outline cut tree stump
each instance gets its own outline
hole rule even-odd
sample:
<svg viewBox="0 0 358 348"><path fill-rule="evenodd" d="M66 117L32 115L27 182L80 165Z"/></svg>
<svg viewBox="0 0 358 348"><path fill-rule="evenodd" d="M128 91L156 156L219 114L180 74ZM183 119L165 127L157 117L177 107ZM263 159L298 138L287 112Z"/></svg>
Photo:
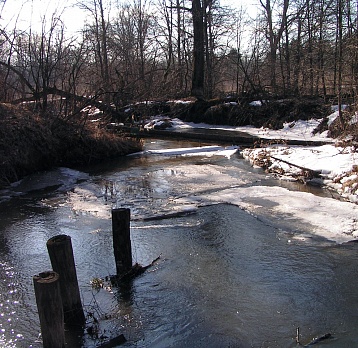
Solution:
<svg viewBox="0 0 358 348"><path fill-rule="evenodd" d="M113 245L116 267L116 271L118 276L124 274L129 271L132 267L132 255L130 233L130 209L126 208L118 208L112 210L112 223L113 241Z"/></svg>
<svg viewBox="0 0 358 348"><path fill-rule="evenodd" d="M64 320L66 324L74 326L83 326L85 323L85 316L83 310L78 284L76 271L71 241L71 237L66 235L58 235L48 240L47 247L53 270L60 275L60 285L62 301L64 313Z"/></svg>
<svg viewBox="0 0 358 348"><path fill-rule="evenodd" d="M34 276L33 281L37 306L40 322L43 344L43 348L65 348L64 320L64 316L59 279L59 274L53 271L46 271Z"/></svg>

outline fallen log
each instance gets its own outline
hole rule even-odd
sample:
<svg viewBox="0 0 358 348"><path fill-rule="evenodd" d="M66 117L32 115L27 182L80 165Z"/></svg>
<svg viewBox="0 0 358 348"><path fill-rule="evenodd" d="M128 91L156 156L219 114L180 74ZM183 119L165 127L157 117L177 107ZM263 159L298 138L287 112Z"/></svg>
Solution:
<svg viewBox="0 0 358 348"><path fill-rule="evenodd" d="M85 107L90 105L95 107L114 118L120 120L125 118L125 114L122 112L120 112L109 104L103 102L98 99L100 95L97 95L89 97L84 96L71 93L67 91L62 90L56 87L52 87L48 86L46 90L46 95L55 95L59 96L68 100L73 100L82 103L81 109L85 108ZM11 103L16 104L21 103L25 101L37 101L43 97L44 91L36 91L26 80L26 85L31 89L32 95L28 97L15 100ZM17 70L15 69L0 61L0 65L4 65L13 70ZM23 81L23 78L21 78L21 74L17 73Z"/></svg>
<svg viewBox="0 0 358 348"><path fill-rule="evenodd" d="M275 160L280 161L289 165L300 169L306 173L307 174L308 174L307 176L319 178L317 177L320 177L321 173L322 172L314 170L301 166L297 165L282 159L278 158L274 156L270 155L271 158Z"/></svg>

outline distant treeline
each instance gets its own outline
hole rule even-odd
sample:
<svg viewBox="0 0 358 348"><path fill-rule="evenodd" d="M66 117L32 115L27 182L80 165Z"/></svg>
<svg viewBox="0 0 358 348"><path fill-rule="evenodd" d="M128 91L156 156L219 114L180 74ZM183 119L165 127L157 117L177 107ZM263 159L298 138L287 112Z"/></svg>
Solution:
<svg viewBox="0 0 358 348"><path fill-rule="evenodd" d="M347 97L355 99L358 82L358 24L357 2L349 0L314 1L288 0L259 0L255 18L250 18L243 8L232 8L221 5L218 0L135 0L125 4L107 0L82 0L77 5L90 16L77 36L67 34L65 20L57 13L43 19L42 31L29 30L25 31L7 26L0 30L0 101L14 103L24 101L32 101L36 107L47 112L60 113L66 116L77 112L91 100L120 108L135 101L178 98L192 96L203 100L227 95L318 96L340 103ZM56 103L49 102L56 98Z"/></svg>

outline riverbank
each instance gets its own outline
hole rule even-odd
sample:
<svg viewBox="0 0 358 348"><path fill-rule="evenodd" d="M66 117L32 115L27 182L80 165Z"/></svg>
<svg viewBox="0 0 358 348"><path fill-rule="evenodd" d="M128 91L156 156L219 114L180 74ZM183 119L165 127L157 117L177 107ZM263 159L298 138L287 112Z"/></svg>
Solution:
<svg viewBox="0 0 358 348"><path fill-rule="evenodd" d="M345 143L341 140L335 139L331 136L332 132L327 129L321 132L317 132L323 119L298 120L294 122L286 123L282 129L275 130L262 127L260 128L250 126L240 127L234 127L187 122L177 119L170 120L171 127L164 130L156 130L154 125L162 123L161 119L151 122L152 127L148 129L148 136L180 136L195 138L197 134L202 134L202 139L229 142L233 144L238 144L237 140L240 139L242 147L239 153L255 167L260 167L273 174L280 180L299 181L305 184L325 187L338 193L342 198L351 202L358 203L358 158L357 147L352 143ZM333 123L339 115L335 110L329 117L329 122Z"/></svg>
<svg viewBox="0 0 358 348"><path fill-rule="evenodd" d="M358 171L357 146L351 143L335 139L339 126L337 110L327 117L315 119L297 120L284 123L282 128L275 129L253 126L227 126L189 122L176 118L171 119L165 116L150 120L143 128L137 126L128 128L126 133L120 125L120 132L116 132L103 114L93 122L88 113L75 119L65 120L58 117L43 117L22 106L0 104L0 187L20 179L28 174L58 166L74 167L136 152L141 150L141 142L136 139L142 137L182 138L225 143L241 146L241 155L255 166L259 166L272 173L282 180L297 180L309 185L325 186L338 192L342 198L358 203ZM347 124L354 124L354 119L346 119Z"/></svg>
<svg viewBox="0 0 358 348"><path fill-rule="evenodd" d="M140 130L134 133L137 136L143 138L149 137L172 138L198 140L220 143L244 146L265 146L266 144L279 143L285 142L285 144L292 145L306 146L308 145L319 146L327 144L331 144L334 140L329 138L317 137L313 137L304 139L300 138L295 139L294 137L283 140L281 137L283 135L278 132L277 137L265 137L265 133L260 134L263 128L245 127L214 126L206 124L198 124L192 123L192 126L177 127L179 119L176 119L171 121L174 127L163 130L158 129ZM183 125L189 125L189 123L180 123Z"/></svg>
<svg viewBox="0 0 358 348"><path fill-rule="evenodd" d="M102 161L106 159L125 155L135 152L140 151L142 147L140 142L132 138L125 138L115 134L107 132L100 124L92 122L82 114L67 120L57 116L41 115L25 106L17 106L0 103L0 188L19 180L29 174L59 166L67 166L72 167Z"/></svg>

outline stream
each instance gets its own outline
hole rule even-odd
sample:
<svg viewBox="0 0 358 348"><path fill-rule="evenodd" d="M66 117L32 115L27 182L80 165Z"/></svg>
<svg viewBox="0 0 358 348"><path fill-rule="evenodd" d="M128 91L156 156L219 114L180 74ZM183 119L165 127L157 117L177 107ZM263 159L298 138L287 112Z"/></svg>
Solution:
<svg viewBox="0 0 358 348"><path fill-rule="evenodd" d="M95 330L95 334L66 331L66 347L95 347L123 333L127 341L122 347L296 347L296 329L300 328L300 342L303 346L330 332L330 337L314 345L329 347L358 347L358 263L357 242L338 244L320 237L295 238L309 233L309 227L298 221L272 220L265 210L252 214L231 204L211 204L196 202L196 207L180 205L181 200L230 188L256 185L283 186L291 190L299 190L330 197L329 193L317 188L311 188L295 183L279 181L252 167L237 154L229 158L222 156L190 156L134 155L87 168L75 170L63 168L32 175L0 193L0 347L42 347L39 322L32 281L32 276L52 268L45 245L48 239L61 233L71 236L80 290L88 326ZM113 207L127 207L131 209L131 234L133 261L145 266L161 256L147 271L122 288L115 288L105 281L103 288L97 289L91 286L93 279L102 279L115 273L110 213ZM202 143L145 139L145 149L179 148L206 145ZM163 218L171 212L188 212L173 218Z"/></svg>

